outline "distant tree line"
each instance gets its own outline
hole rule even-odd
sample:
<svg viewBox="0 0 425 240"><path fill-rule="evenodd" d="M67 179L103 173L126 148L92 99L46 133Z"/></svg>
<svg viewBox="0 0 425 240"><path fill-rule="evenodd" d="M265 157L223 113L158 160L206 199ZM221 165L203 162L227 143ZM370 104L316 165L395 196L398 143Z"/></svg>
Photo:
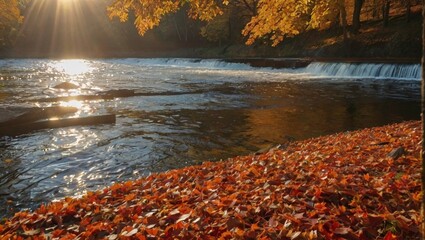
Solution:
<svg viewBox="0 0 425 240"><path fill-rule="evenodd" d="M0 48L7 48L16 44L20 48L31 52L31 48L41 52L73 51L85 52L89 50L101 53L107 51L126 52L156 48L160 49L214 45L219 46L239 43L277 45L285 39L313 29L341 28L345 39L361 30L361 23L368 20L381 21L383 27L388 26L390 17L396 14L404 14L407 21L411 19L412 11L420 9L423 1L417 0L309 0L305 1L291 0L171 0L149 1L113 0L74 1L79 4L80 14L71 21L65 12L57 14L61 7L61 1L9 0L0 0ZM125 23L108 20L117 18Z"/></svg>
<svg viewBox="0 0 425 240"><path fill-rule="evenodd" d="M247 44L252 44L258 40L274 45L278 44L288 37L292 37L306 31L313 29L325 29L335 26L340 26L343 30L345 39L349 38L349 33L355 34L360 30L362 21L381 19L384 27L388 25L392 10L396 13L404 12L408 21L410 20L412 7L423 4L418 0L312 0L306 1L288 0L284 1L274 0L206 0L146 2L142 3L128 0L114 0L108 9L110 18L118 17L122 21L126 21L129 12L133 11L136 17L135 24L140 34L144 35L146 31L157 26L161 27L161 19L165 16L183 9L187 12L189 17L196 20L207 21L200 27L201 35L210 41L221 44L226 41L231 43L245 39ZM245 38L238 36L239 31Z"/></svg>

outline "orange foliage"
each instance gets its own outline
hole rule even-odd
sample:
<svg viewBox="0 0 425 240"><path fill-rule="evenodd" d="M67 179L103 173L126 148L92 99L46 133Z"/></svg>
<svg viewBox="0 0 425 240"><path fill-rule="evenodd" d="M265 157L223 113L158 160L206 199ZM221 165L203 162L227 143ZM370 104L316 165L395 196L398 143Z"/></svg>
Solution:
<svg viewBox="0 0 425 240"><path fill-rule="evenodd" d="M114 0L110 7L108 7L108 14L111 19L115 17L119 18L123 22L127 21L129 12L133 11L136 18L135 25L138 30L140 35L144 35L146 31L158 26L162 18L167 14L175 12L183 6L189 3L189 11L188 13L192 18L207 21L222 13L219 3L213 0L194 0L190 1L182 0L160 0L162 1L154 0L141 1L125 0ZM221 3L227 6L228 0L223 0Z"/></svg>
<svg viewBox="0 0 425 240"><path fill-rule="evenodd" d="M12 26L16 23L20 23L22 21L22 17L18 6L18 0L0 0L0 10L1 8L0 15L0 30L4 27L8 26Z"/></svg>
<svg viewBox="0 0 425 240"><path fill-rule="evenodd" d="M0 0L0 46L10 44L13 38L17 36L17 29L20 23L22 23L23 17L22 17L19 9L18 0Z"/></svg>
<svg viewBox="0 0 425 240"><path fill-rule="evenodd" d="M259 0L255 8L256 15L252 17L250 22L246 24L242 34L248 37L247 44L252 44L256 39L260 39L264 37L270 38L272 45L276 45L281 42L284 38L294 36L311 28L322 29L330 26L330 24L336 21L341 9L345 9L345 0L322 0L310 1L288 0L284 1L278 0ZM199 19L205 21L210 21L218 15L223 14L223 7L229 4L229 0L185 0L175 1L171 0L161 1L154 0L144 1L120 0L115 0L108 9L108 13L111 19L116 17L123 21L127 21L129 12L133 11L136 17L135 25L141 35L158 25L164 15L175 12L183 6L187 4L189 7L188 15L195 19ZM204 29L203 35L206 36L207 29Z"/></svg>

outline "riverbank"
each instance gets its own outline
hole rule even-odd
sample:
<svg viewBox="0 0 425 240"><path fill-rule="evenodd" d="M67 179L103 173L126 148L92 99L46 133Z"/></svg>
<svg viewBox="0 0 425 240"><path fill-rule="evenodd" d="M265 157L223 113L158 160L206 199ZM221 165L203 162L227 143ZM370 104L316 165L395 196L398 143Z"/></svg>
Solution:
<svg viewBox="0 0 425 240"><path fill-rule="evenodd" d="M183 46L174 50L169 50L165 51L158 49L151 51L142 51L112 53L111 57L180 57L203 58L244 59L251 58L307 58L313 60L332 61L336 60L343 61L356 61L369 62L369 60L383 62L420 62L422 55L422 19L420 10L412 14L411 20L407 22L404 15L394 16L390 19L388 26L384 27L380 20L374 21L366 21L362 23L362 27L358 33L350 33L348 41L344 41L343 37L342 30L337 28L320 31L313 30L299 35L292 38L288 38L276 47L272 47L266 42L254 44L250 46L243 44L224 44L220 46L213 45L195 48ZM101 57L110 57L107 52L106 55Z"/></svg>
<svg viewBox="0 0 425 240"><path fill-rule="evenodd" d="M416 11L408 23L403 15L395 16L390 19L388 26L384 27L381 21L366 21L362 23L362 27L358 33L350 33L348 41L344 41L341 28L331 29L320 31L313 30L299 35L292 38L288 38L276 47L271 47L266 44L254 44L253 46L239 45L227 45L220 47L189 49L183 49L163 54L174 56L187 56L207 58L247 58L258 57L299 58L322 59L326 61L350 59L370 59L374 61L377 59L382 62L388 59L399 59L402 61L409 59L419 62L422 56L422 19L420 11Z"/></svg>
<svg viewBox="0 0 425 240"><path fill-rule="evenodd" d="M224 239L240 238L249 239L281 239L285 237L295 239L328 239L332 238L367 239L385 238L418 239L420 220L420 163L419 159L421 132L419 120L380 127L336 134L282 145L260 154L238 157L215 163L208 162L198 165L156 174L134 181L120 183L96 192L91 192L78 199L69 198L41 207L33 212L20 212L0 225L0 236L7 239L15 236L30 237L41 236L47 238L65 237L71 239L78 236L82 239L93 238L124 239L187 238L216 239L220 237Z"/></svg>

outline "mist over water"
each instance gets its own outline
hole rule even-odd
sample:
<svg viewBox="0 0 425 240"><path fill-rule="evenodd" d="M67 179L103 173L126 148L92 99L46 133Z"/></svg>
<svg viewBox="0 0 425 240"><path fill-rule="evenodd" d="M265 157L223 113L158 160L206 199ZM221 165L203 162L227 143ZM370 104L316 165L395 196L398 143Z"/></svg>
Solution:
<svg viewBox="0 0 425 240"><path fill-rule="evenodd" d="M115 182L138 178L151 173L252 153L258 150L294 139L299 140L323 135L415 119L419 119L420 101L420 82L417 73L408 76L386 75L362 75L354 70L344 75L334 64L331 70L323 65L311 65L307 68L290 69L255 68L248 65L214 60L188 59L108 59L86 60L49 60L37 59L15 60L0 60L0 109L19 109L57 105L78 107L79 111L70 117L117 114L117 124L43 130L12 138L3 138L0 142L0 216L9 216L20 209L37 207L41 203L68 196L75 196L111 185ZM40 99L61 96L94 94L114 89L131 89L138 93L147 93L151 95L107 100L50 103L37 101ZM52 88L62 82L69 82L79 85L78 89L66 91ZM382 69L401 68L396 65L383 65ZM405 65L413 73L417 65ZM378 66L369 66L371 72ZM406 70L396 70L401 73Z"/></svg>

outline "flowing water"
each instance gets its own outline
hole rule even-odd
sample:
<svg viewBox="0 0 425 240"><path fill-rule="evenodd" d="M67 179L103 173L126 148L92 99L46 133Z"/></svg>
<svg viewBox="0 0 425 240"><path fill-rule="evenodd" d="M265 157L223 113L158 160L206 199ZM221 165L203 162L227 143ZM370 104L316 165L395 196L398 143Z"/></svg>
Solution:
<svg viewBox="0 0 425 240"><path fill-rule="evenodd" d="M414 119L419 119L420 93L420 65L312 63L306 68L288 69L254 68L246 64L230 63L218 60L180 59L110 59L88 60L48 60L38 59L16 60L0 60L0 109L17 109L57 105L78 107L79 111L70 117L108 114L117 114L117 124L43 130L16 137L4 137L0 142L0 216L9 216L18 210L37 207L41 203L68 196L75 196L110 185L115 182L138 178L151 173L228 158L236 155L249 154L260 149L295 139L299 140L322 135ZM131 89L138 93L149 93L149 95L98 101L76 101L51 103L41 102L37 99L61 96L91 94L114 89ZM79 89L65 91L52 87L64 81L77 84Z"/></svg>

